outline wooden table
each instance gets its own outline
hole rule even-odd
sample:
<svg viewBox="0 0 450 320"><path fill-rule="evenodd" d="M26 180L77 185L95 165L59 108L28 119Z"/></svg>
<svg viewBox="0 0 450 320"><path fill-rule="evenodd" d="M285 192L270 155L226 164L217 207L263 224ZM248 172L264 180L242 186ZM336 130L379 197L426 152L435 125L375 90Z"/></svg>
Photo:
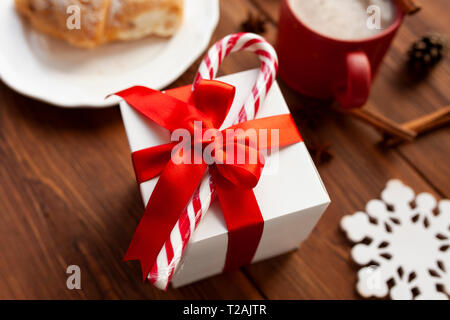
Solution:
<svg viewBox="0 0 450 320"><path fill-rule="evenodd" d="M121 261L143 210L131 165L127 141L118 108L96 110L80 109L75 110L61 109L21 96L0 82L0 298L77 299L179 299L241 298L248 299L346 299L359 298L355 290L357 265L350 261L350 244L338 227L341 217L363 209L369 199L378 197L389 178L399 178L419 192L428 191L441 198L450 196L450 133L448 128L433 132L412 143L388 150L378 148L379 133L357 120L325 110L321 103L299 96L278 80L302 134L308 142L330 143L333 160L317 166L333 202L309 238L298 251L243 268L239 271L218 276L176 290L160 291L147 284L142 284L138 263ZM412 42L429 31L436 30L450 36L448 17L450 2L446 0L425 1L422 12L406 20L382 66L367 106L399 122L407 121L450 104L450 60L448 56L425 81L413 82L404 75L404 63L407 49ZM271 43L275 41L279 4L277 0L222 0L221 5L221 19L212 41L239 30L248 12L258 12L268 19L266 37ZM258 66L257 60L253 55L240 54L226 59L221 73L230 73ZM66 286L66 267L73 264L79 265L82 273L82 290L68 290ZM170 87L190 84L199 65L198 61ZM315 121L305 121L305 115L314 114Z"/></svg>

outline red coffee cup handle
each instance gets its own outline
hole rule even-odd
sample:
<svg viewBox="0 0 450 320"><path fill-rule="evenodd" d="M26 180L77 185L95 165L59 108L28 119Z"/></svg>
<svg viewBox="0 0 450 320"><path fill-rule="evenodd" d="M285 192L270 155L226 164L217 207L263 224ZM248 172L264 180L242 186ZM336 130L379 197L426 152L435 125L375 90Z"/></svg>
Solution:
<svg viewBox="0 0 450 320"><path fill-rule="evenodd" d="M347 108L355 108L363 106L366 102L369 96L371 84L371 70L370 63L367 56L364 52L349 52L346 56L347 82L345 86L337 87L334 91L335 98L342 107Z"/></svg>

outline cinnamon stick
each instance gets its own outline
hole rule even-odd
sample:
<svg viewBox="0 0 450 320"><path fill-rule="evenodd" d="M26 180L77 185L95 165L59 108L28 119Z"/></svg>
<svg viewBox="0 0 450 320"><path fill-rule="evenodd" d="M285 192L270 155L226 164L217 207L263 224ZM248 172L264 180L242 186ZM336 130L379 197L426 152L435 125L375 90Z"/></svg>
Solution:
<svg viewBox="0 0 450 320"><path fill-rule="evenodd" d="M409 128L403 127L391 120L376 112L366 108L354 109L350 110L346 110L336 105L332 107L337 111L346 114L353 116L358 119L361 120L387 134L401 140L412 141L416 137L417 133Z"/></svg>
<svg viewBox="0 0 450 320"><path fill-rule="evenodd" d="M410 130L416 131L418 135L450 124L450 105L445 107L430 114L423 116L419 118L405 123L401 125L401 127ZM387 136L382 143L384 146L391 147L395 146L404 141L395 137Z"/></svg>
<svg viewBox="0 0 450 320"><path fill-rule="evenodd" d="M450 120L450 105L449 105L430 114L426 115L414 120L402 124L402 127L411 130L415 131L420 134L444 125L449 124Z"/></svg>
<svg viewBox="0 0 450 320"><path fill-rule="evenodd" d="M402 10L405 14L410 15L417 13L421 8L417 0L395 0L396 3L400 6Z"/></svg>

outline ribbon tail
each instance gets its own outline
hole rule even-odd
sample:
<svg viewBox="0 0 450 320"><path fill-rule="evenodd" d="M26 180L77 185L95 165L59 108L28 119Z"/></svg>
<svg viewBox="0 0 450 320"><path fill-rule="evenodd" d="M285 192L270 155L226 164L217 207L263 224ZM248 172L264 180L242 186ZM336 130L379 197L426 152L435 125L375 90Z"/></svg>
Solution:
<svg viewBox="0 0 450 320"><path fill-rule="evenodd" d="M235 270L244 265L251 263L259 244L264 228L264 220L261 213L256 199L252 189L237 188L225 181L219 176L215 175L216 186L217 194L227 227L228 231L228 247L224 270L225 271Z"/></svg>
<svg viewBox="0 0 450 320"><path fill-rule="evenodd" d="M179 217L189 202L194 192L201 180L207 168L207 164L176 164L169 160L157 183L148 203L143 216L136 230L129 247L125 255L124 260L140 260L144 282L157 258L160 251L164 244L170 237L171 231L176 224Z"/></svg>
<svg viewBox="0 0 450 320"><path fill-rule="evenodd" d="M133 260L137 260L140 262L140 266L142 271L142 282L144 283L146 280L149 273L153 266L149 261L146 261L138 256L139 255L133 255L133 252L132 254L129 247L123 259L124 262ZM144 270L148 270L148 272L146 271Z"/></svg>

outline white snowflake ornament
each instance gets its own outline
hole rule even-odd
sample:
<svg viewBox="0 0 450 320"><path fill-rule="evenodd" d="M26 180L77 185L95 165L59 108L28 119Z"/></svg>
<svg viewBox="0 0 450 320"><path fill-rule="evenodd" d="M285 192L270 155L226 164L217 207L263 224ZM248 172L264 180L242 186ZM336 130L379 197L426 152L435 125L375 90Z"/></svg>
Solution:
<svg viewBox="0 0 450 320"><path fill-rule="evenodd" d="M437 204L435 199L430 193L422 193L415 197L413 190L398 180L390 180L381 195L382 200L372 200L367 203L365 212L357 212L352 215L344 216L341 221L341 227L346 233L348 238L357 244L352 248L351 255L355 262L363 266L358 273L357 291L364 297L385 297L389 295L391 299L448 299L450 295L450 203L448 199L442 200Z"/></svg>

